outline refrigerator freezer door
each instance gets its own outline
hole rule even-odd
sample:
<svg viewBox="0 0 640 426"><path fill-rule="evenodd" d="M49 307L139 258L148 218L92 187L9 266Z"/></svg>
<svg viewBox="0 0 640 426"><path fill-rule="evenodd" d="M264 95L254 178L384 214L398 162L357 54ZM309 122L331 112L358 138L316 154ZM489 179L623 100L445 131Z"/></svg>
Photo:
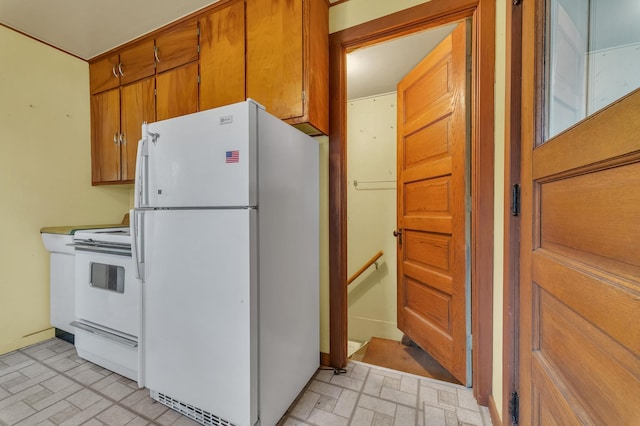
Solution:
<svg viewBox="0 0 640 426"><path fill-rule="evenodd" d="M183 207L232 207L256 205L256 128L257 104L248 101L170 119L143 126L145 146L138 154L145 158L137 158L141 165L136 180L146 180L143 185L136 184L136 207L160 208Z"/></svg>
<svg viewBox="0 0 640 426"><path fill-rule="evenodd" d="M236 425L254 425L258 416L257 393L257 289L256 272L257 266L255 232L256 212L252 209L208 209L182 210L144 210L143 231L145 267L143 320L145 383L148 388L172 399L212 414L220 419Z"/></svg>

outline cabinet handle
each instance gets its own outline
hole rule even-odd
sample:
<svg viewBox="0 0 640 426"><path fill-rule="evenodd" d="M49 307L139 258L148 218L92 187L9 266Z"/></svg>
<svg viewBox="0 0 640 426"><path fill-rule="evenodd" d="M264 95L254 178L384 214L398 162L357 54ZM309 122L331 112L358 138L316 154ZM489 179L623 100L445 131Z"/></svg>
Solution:
<svg viewBox="0 0 640 426"><path fill-rule="evenodd" d="M116 71L116 67L115 63L112 67L112 72L115 78L118 78L119 77Z"/></svg>
<svg viewBox="0 0 640 426"><path fill-rule="evenodd" d="M124 76L124 74L122 70L122 65L120 62L118 65L118 69L121 76Z"/></svg>
<svg viewBox="0 0 640 426"><path fill-rule="evenodd" d="M118 135L117 131L114 135L113 140L115 144L118 144Z"/></svg>
<svg viewBox="0 0 640 426"><path fill-rule="evenodd" d="M158 54L159 49L156 45L156 47L154 47L154 56L157 63L161 62L160 61Z"/></svg>
<svg viewBox="0 0 640 426"><path fill-rule="evenodd" d="M126 141L124 137L124 134L122 133L120 133L119 138L119 143L122 144L126 143Z"/></svg>

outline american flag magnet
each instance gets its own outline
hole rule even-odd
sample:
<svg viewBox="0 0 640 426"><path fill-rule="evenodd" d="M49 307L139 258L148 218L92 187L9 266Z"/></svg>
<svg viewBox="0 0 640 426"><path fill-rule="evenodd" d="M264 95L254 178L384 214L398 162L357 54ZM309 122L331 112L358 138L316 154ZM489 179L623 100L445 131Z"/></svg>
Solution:
<svg viewBox="0 0 640 426"><path fill-rule="evenodd" d="M239 163L239 150L235 150L231 151L226 151L225 162L226 163Z"/></svg>

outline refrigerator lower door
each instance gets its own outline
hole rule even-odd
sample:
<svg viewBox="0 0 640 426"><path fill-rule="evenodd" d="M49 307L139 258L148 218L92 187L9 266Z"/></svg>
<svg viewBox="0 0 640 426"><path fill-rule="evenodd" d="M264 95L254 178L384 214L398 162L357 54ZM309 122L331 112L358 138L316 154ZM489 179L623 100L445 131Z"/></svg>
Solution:
<svg viewBox="0 0 640 426"><path fill-rule="evenodd" d="M213 416L220 424L253 425L258 421L257 344L257 245L255 239L256 212L252 209L155 210L144 212L143 231L145 266L143 317L144 360L146 385L157 399L177 409L184 404L196 414L204 412L205 417Z"/></svg>

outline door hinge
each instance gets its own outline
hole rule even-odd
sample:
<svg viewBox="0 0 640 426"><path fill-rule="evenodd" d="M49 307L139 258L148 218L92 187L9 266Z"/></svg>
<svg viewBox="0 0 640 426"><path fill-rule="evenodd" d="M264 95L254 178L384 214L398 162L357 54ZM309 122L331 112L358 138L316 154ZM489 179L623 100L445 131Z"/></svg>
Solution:
<svg viewBox="0 0 640 426"><path fill-rule="evenodd" d="M515 183L512 187L511 208L511 212L512 216L519 216L520 210L520 185Z"/></svg>
<svg viewBox="0 0 640 426"><path fill-rule="evenodd" d="M513 424L518 424L519 418L519 398L518 393L514 391L513 393L512 391L511 397L509 403L509 413L511 417L511 420Z"/></svg>

